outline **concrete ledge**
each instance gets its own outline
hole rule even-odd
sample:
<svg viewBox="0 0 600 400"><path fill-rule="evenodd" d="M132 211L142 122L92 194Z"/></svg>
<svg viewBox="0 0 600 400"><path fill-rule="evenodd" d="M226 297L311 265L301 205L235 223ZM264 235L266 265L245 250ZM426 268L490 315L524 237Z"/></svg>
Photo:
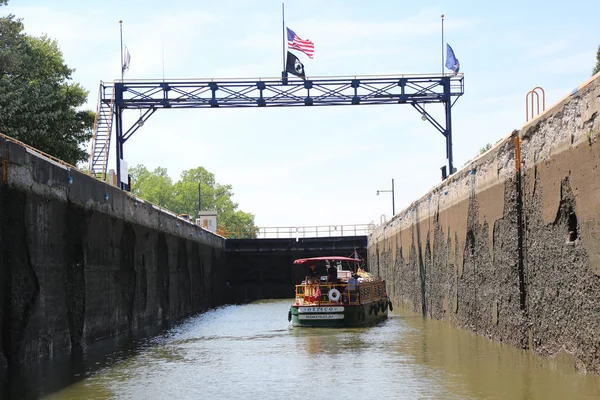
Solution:
<svg viewBox="0 0 600 400"><path fill-rule="evenodd" d="M160 229L171 234L187 238L191 238L200 242L222 247L225 239L171 213L160 209L147 202L141 201L130 194L87 175L77 170L56 163L16 143L8 142L9 152L9 185L47 197L63 201L68 201L84 208L116 216L152 229Z"/></svg>

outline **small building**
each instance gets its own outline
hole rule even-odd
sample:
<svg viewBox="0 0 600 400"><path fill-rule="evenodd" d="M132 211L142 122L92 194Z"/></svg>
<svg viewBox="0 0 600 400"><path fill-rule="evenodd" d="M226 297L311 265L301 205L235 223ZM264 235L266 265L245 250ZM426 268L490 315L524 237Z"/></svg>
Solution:
<svg viewBox="0 0 600 400"><path fill-rule="evenodd" d="M196 220L196 224L211 232L215 233L217 229L217 211L199 211L199 216Z"/></svg>

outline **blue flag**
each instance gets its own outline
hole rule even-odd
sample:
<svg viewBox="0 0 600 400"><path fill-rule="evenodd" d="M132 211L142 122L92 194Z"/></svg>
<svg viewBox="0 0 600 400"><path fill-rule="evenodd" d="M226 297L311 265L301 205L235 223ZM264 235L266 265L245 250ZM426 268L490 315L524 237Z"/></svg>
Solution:
<svg viewBox="0 0 600 400"><path fill-rule="evenodd" d="M455 57L454 53L450 45L448 43L447 45L447 54L445 66L449 69L453 71L454 75L455 75L459 72L460 66L459 60Z"/></svg>

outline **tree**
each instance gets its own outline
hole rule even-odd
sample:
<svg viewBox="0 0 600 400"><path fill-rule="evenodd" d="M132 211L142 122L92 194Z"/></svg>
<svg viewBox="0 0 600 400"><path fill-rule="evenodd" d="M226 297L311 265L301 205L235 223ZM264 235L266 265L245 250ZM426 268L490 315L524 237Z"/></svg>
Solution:
<svg viewBox="0 0 600 400"><path fill-rule="evenodd" d="M144 165L137 165L129 170L132 180L132 193L142 198L167 209L177 214L186 214L192 217L196 216L198 212L198 201L199 193L202 211L213 210L217 212L217 222L225 236L253 237L257 231L254 222L254 215L237 209L239 205L230 199L233 195L232 186L217 183L214 175L202 167L182 171L180 181L173 183L165 168L159 167L150 172Z"/></svg>
<svg viewBox="0 0 600 400"><path fill-rule="evenodd" d="M71 74L75 71L67 66L56 41L44 36L37 38L24 34L22 21L11 15L0 18L0 114L0 132L4 133L51 155L73 164L87 159L87 154L80 146L88 141L91 137L95 114L91 111L77 109L86 103L88 93L79 84L71 82Z"/></svg>
<svg viewBox="0 0 600 400"><path fill-rule="evenodd" d="M149 171L144 165L139 165L128 170L132 180L132 185L131 192L136 195L157 205L175 212L174 207L174 190L172 180L169 176L166 168L158 167L153 171Z"/></svg>
<svg viewBox="0 0 600 400"><path fill-rule="evenodd" d="M492 145L489 143L487 143L484 147L480 148L478 155L484 154L485 153L492 148Z"/></svg>
<svg viewBox="0 0 600 400"><path fill-rule="evenodd" d="M200 184L200 200L203 211L215 209L216 203L216 199L224 195L230 196L228 188L216 184L214 175L202 167L197 168L184 171L181 174L181 178L174 186L175 197L174 202L174 207L178 210L182 210L182 212L191 215L197 215L198 211L198 197L199 191L198 187Z"/></svg>
<svg viewBox="0 0 600 400"><path fill-rule="evenodd" d="M597 61L596 65L593 70L592 75L592 76L599 72L600 72L600 47L599 45L596 56L597 57Z"/></svg>
<svg viewBox="0 0 600 400"><path fill-rule="evenodd" d="M245 238L255 238L258 233L258 227L255 226L254 221L254 215L240 210L237 210L228 215L225 215L225 221L220 225L226 230L222 232L226 237Z"/></svg>

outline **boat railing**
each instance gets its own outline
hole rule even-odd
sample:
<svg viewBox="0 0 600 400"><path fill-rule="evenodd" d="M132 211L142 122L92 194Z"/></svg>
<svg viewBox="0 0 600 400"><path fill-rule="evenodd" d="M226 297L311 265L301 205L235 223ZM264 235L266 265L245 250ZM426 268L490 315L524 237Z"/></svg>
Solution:
<svg viewBox="0 0 600 400"><path fill-rule="evenodd" d="M360 296L363 301L367 301L376 298L381 298L386 296L385 285L385 281L381 280L377 280L379 281L364 282L359 285Z"/></svg>
<svg viewBox="0 0 600 400"><path fill-rule="evenodd" d="M373 299L381 298L386 296L385 285L385 281L381 280L358 283L358 290L349 290L349 286L354 286L345 283L309 282L296 285L296 304L300 305L307 304L313 305L316 304L359 304L367 302ZM335 289L339 292L339 296L333 291L330 297L331 289Z"/></svg>

